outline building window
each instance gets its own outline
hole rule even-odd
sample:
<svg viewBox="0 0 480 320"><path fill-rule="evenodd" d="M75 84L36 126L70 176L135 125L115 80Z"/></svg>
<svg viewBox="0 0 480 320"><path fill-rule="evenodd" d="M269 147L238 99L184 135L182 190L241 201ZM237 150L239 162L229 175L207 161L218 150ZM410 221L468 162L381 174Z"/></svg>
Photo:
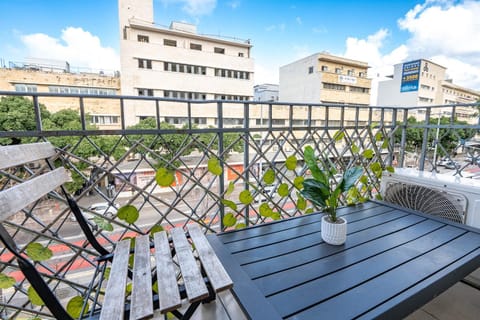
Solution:
<svg viewBox="0 0 480 320"><path fill-rule="evenodd" d="M321 71L323 72L327 72L328 70L328 66L324 65L321 66Z"/></svg>
<svg viewBox="0 0 480 320"><path fill-rule="evenodd" d="M202 45L193 43L190 43L190 49L195 50L201 51L202 49Z"/></svg>
<svg viewBox="0 0 480 320"><path fill-rule="evenodd" d="M138 67L141 68L152 69L152 60L146 59L138 59Z"/></svg>
<svg viewBox="0 0 480 320"><path fill-rule="evenodd" d="M239 52L238 55L240 57L244 57L244 53L243 52Z"/></svg>
<svg viewBox="0 0 480 320"><path fill-rule="evenodd" d="M342 69L340 68L335 68L335 73L338 74L342 74Z"/></svg>
<svg viewBox="0 0 480 320"><path fill-rule="evenodd" d="M196 124L206 124L207 122L206 117L193 117L192 120L193 123Z"/></svg>
<svg viewBox="0 0 480 320"><path fill-rule="evenodd" d="M367 93L369 93L369 88L360 87L350 86L350 88L349 86L350 92Z"/></svg>
<svg viewBox="0 0 480 320"><path fill-rule="evenodd" d="M148 43L149 41L149 37L145 35L137 35L137 38L138 42L143 42Z"/></svg>
<svg viewBox="0 0 480 320"><path fill-rule="evenodd" d="M150 89L141 88L137 89L138 91L138 96L154 96L154 93L153 89Z"/></svg>
<svg viewBox="0 0 480 320"><path fill-rule="evenodd" d="M215 76L220 77L232 78L237 79L244 79L248 80L249 78L249 72L234 70L225 69L215 68L214 72Z"/></svg>
<svg viewBox="0 0 480 320"><path fill-rule="evenodd" d="M114 124L118 124L119 122L120 117L119 116L111 115L92 115L91 118L91 123L94 124L105 125Z"/></svg>
<svg viewBox="0 0 480 320"><path fill-rule="evenodd" d="M426 90L430 90L431 87L427 85L421 84L421 89Z"/></svg>
<svg viewBox="0 0 480 320"><path fill-rule="evenodd" d="M221 54L225 54L225 50L224 48L216 47L214 49L215 54L216 53Z"/></svg>
<svg viewBox="0 0 480 320"><path fill-rule="evenodd" d="M337 90L342 91L346 91L346 87L347 86L343 85L328 83L323 83L323 88L326 89Z"/></svg>
<svg viewBox="0 0 480 320"><path fill-rule="evenodd" d="M223 124L226 125L243 125L244 121L244 119L242 118L223 118ZM218 123L218 119L216 117L215 119L215 125L219 124Z"/></svg>
<svg viewBox="0 0 480 320"><path fill-rule="evenodd" d="M163 44L166 46L171 46L176 47L177 45L177 41L175 40L168 39L164 39Z"/></svg>
<svg viewBox="0 0 480 320"><path fill-rule="evenodd" d="M206 100L206 95L205 93L195 92L175 91L168 90L164 90L163 93L165 98L175 98L193 100Z"/></svg>
<svg viewBox="0 0 480 320"><path fill-rule="evenodd" d="M15 84L15 91L20 92L37 92L37 87L36 85L20 84Z"/></svg>
<svg viewBox="0 0 480 320"><path fill-rule="evenodd" d="M347 71L347 75L350 76L355 76L355 70L353 69L351 69Z"/></svg>
<svg viewBox="0 0 480 320"><path fill-rule="evenodd" d="M249 99L249 97L248 96L232 95L220 94L216 94L214 98L216 100L222 100L239 101L248 101Z"/></svg>
<svg viewBox="0 0 480 320"><path fill-rule="evenodd" d="M80 87L58 86L49 86L48 88L50 93L58 93L71 94L94 95L115 95L117 90L113 89L102 88L84 87ZM29 92L35 92L33 91L26 91Z"/></svg>
<svg viewBox="0 0 480 320"><path fill-rule="evenodd" d="M308 69L308 73L311 74L312 74L314 70L313 66L310 66Z"/></svg>
<svg viewBox="0 0 480 320"><path fill-rule="evenodd" d="M363 72L359 72L359 77L363 77L361 78L365 77L365 73Z"/></svg>

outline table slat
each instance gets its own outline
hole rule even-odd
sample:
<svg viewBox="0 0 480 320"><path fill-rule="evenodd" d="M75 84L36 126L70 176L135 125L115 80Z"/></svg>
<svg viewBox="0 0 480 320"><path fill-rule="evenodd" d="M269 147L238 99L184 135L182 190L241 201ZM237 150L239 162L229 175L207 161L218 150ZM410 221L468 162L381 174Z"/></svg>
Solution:
<svg viewBox="0 0 480 320"><path fill-rule="evenodd" d="M149 235L136 236L135 243L134 265L133 272L133 278L130 319L143 319L147 317L151 317L153 315L152 284L150 261L150 256Z"/></svg>
<svg viewBox="0 0 480 320"><path fill-rule="evenodd" d="M193 302L201 300L209 296L208 290L205 284L198 265L193 255L191 245L187 240L183 228L173 228L171 231L173 241L185 286L189 302Z"/></svg>
<svg viewBox="0 0 480 320"><path fill-rule="evenodd" d="M175 271L172 259L170 247L167 236L166 231L163 231L154 233L155 256L156 262L157 278L160 310L163 314L169 311L175 310L181 306L181 300L178 288L177 280L175 275Z"/></svg>
<svg viewBox="0 0 480 320"><path fill-rule="evenodd" d="M130 253L130 239L126 239L118 243L114 252L114 258L111 269L107 286L103 305L101 311L100 320L112 320L123 319L124 314L126 281L127 277L129 255Z"/></svg>
<svg viewBox="0 0 480 320"><path fill-rule="evenodd" d="M189 233L192 240L194 244L205 271L215 292L218 292L232 287L233 283L231 279L211 247L202 231L200 229L198 225L194 224L188 226Z"/></svg>

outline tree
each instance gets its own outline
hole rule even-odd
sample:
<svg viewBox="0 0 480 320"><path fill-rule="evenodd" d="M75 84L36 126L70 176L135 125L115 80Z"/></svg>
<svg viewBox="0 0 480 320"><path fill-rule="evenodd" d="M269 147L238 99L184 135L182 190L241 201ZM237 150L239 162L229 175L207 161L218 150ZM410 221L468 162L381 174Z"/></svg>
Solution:
<svg viewBox="0 0 480 320"><path fill-rule="evenodd" d="M0 131L30 131L37 130L36 123L36 119L33 102L25 97L9 96L0 98ZM13 138L0 138L0 144L3 145L19 144L28 139L15 137ZM42 120L48 120L50 114L44 105L40 103L40 112Z"/></svg>

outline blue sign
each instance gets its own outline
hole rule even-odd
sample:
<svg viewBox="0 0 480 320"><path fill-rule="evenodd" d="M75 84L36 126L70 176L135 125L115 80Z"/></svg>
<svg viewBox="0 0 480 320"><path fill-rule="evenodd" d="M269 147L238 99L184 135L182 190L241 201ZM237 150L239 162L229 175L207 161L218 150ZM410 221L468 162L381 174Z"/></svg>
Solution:
<svg viewBox="0 0 480 320"><path fill-rule="evenodd" d="M400 92L405 92L418 91L420 71L421 60L417 60L409 62L403 64L402 71L402 75Z"/></svg>

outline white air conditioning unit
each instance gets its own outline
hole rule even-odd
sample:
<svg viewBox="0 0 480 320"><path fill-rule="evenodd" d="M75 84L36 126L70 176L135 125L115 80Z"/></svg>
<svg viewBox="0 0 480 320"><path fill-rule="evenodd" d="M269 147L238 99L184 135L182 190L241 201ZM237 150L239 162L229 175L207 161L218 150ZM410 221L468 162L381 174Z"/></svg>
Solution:
<svg viewBox="0 0 480 320"><path fill-rule="evenodd" d="M480 181L466 178L404 168L397 168L394 173L385 172L382 177L381 184L381 193L384 201L388 202L453 221L463 223L475 227L480 228Z"/></svg>

